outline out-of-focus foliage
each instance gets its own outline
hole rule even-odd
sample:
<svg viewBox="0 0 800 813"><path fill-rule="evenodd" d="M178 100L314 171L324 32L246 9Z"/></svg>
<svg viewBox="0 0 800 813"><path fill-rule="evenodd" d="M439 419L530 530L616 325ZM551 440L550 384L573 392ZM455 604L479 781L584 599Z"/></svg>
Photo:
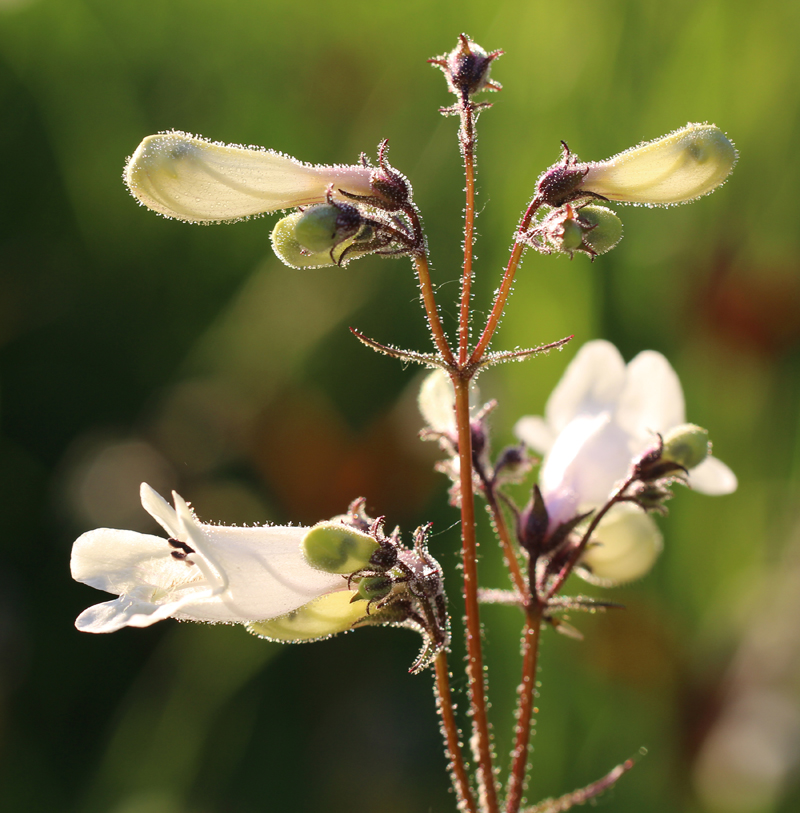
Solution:
<svg viewBox="0 0 800 813"><path fill-rule="evenodd" d="M575 348L485 375L481 387L502 400L494 421L502 441L519 415L539 412L579 342L608 337L629 357L648 346L666 353L683 380L690 420L709 428L718 453L741 477L737 495L713 500L681 492L663 525L667 549L651 577L613 594L628 610L572 622L587 634L583 643L546 634L530 800L584 785L645 746L649 753L607 801L618 812L786 813L797 808L797 743L799 542L800 232L795 223L800 133L800 4L727 0L522 2L282 3L259 0L0 0L0 477L3 505L0 563L0 809L25 812L186 813L451 809L428 676L406 676L418 643L404 630L366 629L325 644L283 648L248 637L241 629L165 624L99 638L75 632L72 619L97 596L68 578L69 545L80 532L99 526L151 529L136 499L140 481L185 495L205 520L313 522L339 512L356 496L406 529L434 519L433 553L448 567L450 595L457 595L455 512L442 507L445 482L430 472L432 450L416 443L415 372L363 349L346 330L350 324L382 342L429 349L408 261L363 259L346 269L287 270L270 254L272 218L206 229L166 220L137 207L120 182L122 163L146 134L176 128L226 142L262 144L317 163L350 162L388 136L392 163L410 176L425 219L445 316L452 325L459 269L462 184L453 119L440 119L435 108L449 102L442 80L423 60L451 48L462 29L486 48L507 50L492 72L505 88L480 120L477 308L484 308L499 278L514 226L541 170L559 158L561 138L585 160L599 160L692 121L714 121L734 139L742 157L729 183L708 199L670 210L619 209L626 235L617 249L596 261L528 255L495 347L527 346L575 333ZM516 611L492 606L486 613L498 753L505 760L519 656ZM505 586L488 533L482 551L486 586Z"/></svg>

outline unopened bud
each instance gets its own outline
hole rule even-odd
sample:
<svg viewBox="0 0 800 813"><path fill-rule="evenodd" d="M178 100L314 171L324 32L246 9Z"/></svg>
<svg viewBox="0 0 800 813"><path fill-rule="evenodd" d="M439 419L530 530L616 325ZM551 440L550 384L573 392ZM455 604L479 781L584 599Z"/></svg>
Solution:
<svg viewBox="0 0 800 813"><path fill-rule="evenodd" d="M540 223L524 235L523 239L530 245L546 254L552 250L568 254L571 258L576 250L593 257L608 251L618 243L622 236L622 223L615 213L606 207L590 205L579 208L567 204L546 216Z"/></svg>
<svg viewBox="0 0 800 813"><path fill-rule="evenodd" d="M622 237L622 222L615 212L603 206L587 205L579 210L579 220L584 224L583 237L584 249L588 248L596 255L603 254L615 247Z"/></svg>
<svg viewBox="0 0 800 813"><path fill-rule="evenodd" d="M316 569L335 574L350 574L365 568L369 563L372 555L378 547L378 543L370 536L345 525L331 522L321 522L314 526L304 537L301 544L303 553L308 563Z"/></svg>
<svg viewBox="0 0 800 813"><path fill-rule="evenodd" d="M687 470L693 469L705 460L709 453L710 447L707 430L694 424L683 424L671 430L663 439L663 447L660 459L676 463Z"/></svg>
<svg viewBox="0 0 800 813"><path fill-rule="evenodd" d="M467 35L461 33L457 47L448 54L428 60L442 69L446 77L449 89L458 96L468 97L484 89L498 90L502 87L489 79L491 62L504 52L500 50L488 53L476 43L470 40Z"/></svg>
<svg viewBox="0 0 800 813"><path fill-rule="evenodd" d="M361 579L358 586L358 592L353 600L359 598L367 600L373 600L380 599L388 595L392 588L393 583L391 578L387 576L373 576Z"/></svg>
<svg viewBox="0 0 800 813"><path fill-rule="evenodd" d="M286 265L296 268L311 268L335 265L339 263L348 247L352 246L363 225L361 214L355 207L345 204L321 203L293 213L283 218L276 223L271 236L273 248L276 254Z"/></svg>
<svg viewBox="0 0 800 813"><path fill-rule="evenodd" d="M627 150L605 161L583 165L587 168L580 185L581 190L610 200L649 205L668 205L686 202L710 193L725 181L735 165L738 155L734 145L718 127L706 124L689 124L684 127L658 139Z"/></svg>

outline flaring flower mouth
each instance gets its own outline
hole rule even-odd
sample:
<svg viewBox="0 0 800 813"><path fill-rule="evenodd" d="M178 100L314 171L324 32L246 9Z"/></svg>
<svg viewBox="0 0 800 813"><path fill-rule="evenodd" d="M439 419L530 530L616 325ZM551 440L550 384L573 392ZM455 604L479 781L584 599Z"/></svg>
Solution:
<svg viewBox="0 0 800 813"><path fill-rule="evenodd" d="M654 444L658 436L685 425L684 396L678 377L665 357L654 351L643 351L627 365L617 349L607 341L596 341L585 344L574 358L548 400L544 417L530 416L520 419L514 431L529 448L544 455L539 479L550 531L586 512L598 510L606 504L618 486L630 475L634 461ZM594 573L595 580L605 583L619 583L644 575L661 550L660 536L652 520L637 506L613 506L584 553L584 573ZM735 475L724 463L709 455L687 473L688 484L701 493L719 495L731 493L738 487Z"/></svg>
<svg viewBox="0 0 800 813"><path fill-rule="evenodd" d="M218 623L250 623L283 616L324 595L347 589L344 578L313 569L304 559L299 545L309 528L295 526L230 527L200 524L185 501L173 491L174 509L146 484L141 484L142 505L165 530L169 538L122 530L100 529L83 534L73 545L71 564L73 578L98 589L119 595L115 600L90 607L77 618L76 627L85 632L112 632L125 626L144 627L169 617L185 620Z"/></svg>
<svg viewBox="0 0 800 813"><path fill-rule="evenodd" d="M178 131L150 135L143 140L126 164L123 177L130 192L141 204L167 217L195 223L229 222L276 211L324 202L329 188L336 194L340 189L356 197L373 195L371 182L373 169L360 165L311 165L270 149L219 143Z"/></svg>
<svg viewBox="0 0 800 813"><path fill-rule="evenodd" d="M664 356L654 351L643 351L626 366L617 348L607 341L593 341L584 345L572 361L547 402L544 417L530 416L520 419L515 428L517 436L533 450L545 455L542 470L543 494L570 491L581 511L599 507L609 496L615 484L626 476L632 461L653 443L657 433L665 435L672 429L686 423L683 391L676 373ZM736 477L724 463L710 455L688 474L689 486L702 493L716 495L732 493L737 487Z"/></svg>

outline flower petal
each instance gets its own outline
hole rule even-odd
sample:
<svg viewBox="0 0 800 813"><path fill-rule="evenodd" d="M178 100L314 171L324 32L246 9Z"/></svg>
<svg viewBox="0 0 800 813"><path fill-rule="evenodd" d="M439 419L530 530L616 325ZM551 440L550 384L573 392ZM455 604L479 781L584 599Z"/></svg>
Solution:
<svg viewBox="0 0 800 813"><path fill-rule="evenodd" d="M188 584L199 579L186 566L169 555L170 547L165 539L130 531L107 529L98 529L83 534L73 545L71 557L71 572L74 579L100 590L121 595L147 588L151 593L172 589L177 585Z"/></svg>
<svg viewBox="0 0 800 813"><path fill-rule="evenodd" d="M166 216L190 222L214 222L235 220L255 215L324 201L328 185L359 195L371 195L371 169L361 166L318 166L302 163L291 157L271 150L216 143L181 132L175 131L149 136L144 139L126 165L124 179L131 193L143 205Z"/></svg>
<svg viewBox="0 0 800 813"><path fill-rule="evenodd" d="M447 374L442 370L437 369L426 375L420 388L418 399L418 406L421 414L427 426L435 432L444 433L451 433L455 431L456 424L455 411L455 398L452 384Z"/></svg>
<svg viewBox="0 0 800 813"><path fill-rule="evenodd" d="M555 440L555 435L550 426L541 416L527 416L520 419L514 427L514 434L530 449L540 454L546 454L552 446Z"/></svg>
<svg viewBox="0 0 800 813"><path fill-rule="evenodd" d="M734 492L738 486L738 482L736 476L728 466L714 456L709 456L699 465L689 472L689 484L695 490L706 495L717 496L726 495Z"/></svg>
<svg viewBox="0 0 800 813"><path fill-rule="evenodd" d="M628 364L626 383L617 407L617 422L636 440L646 443L653 439L653 433L663 433L685 422L685 407L683 393L679 378L665 357L656 351L642 351ZM637 448L630 451L637 453L644 449Z"/></svg>
<svg viewBox="0 0 800 813"><path fill-rule="evenodd" d="M628 450L627 437L611 419L608 412L597 416L577 418L560 434L543 464L540 474L540 483L551 524L567 521L581 511L603 505L617 482L625 477L630 467L631 459Z"/></svg>
<svg viewBox="0 0 800 813"><path fill-rule="evenodd" d="M579 415L596 415L605 411L612 411L625 384L625 364L618 350L609 341L597 340L585 344L575 356L548 400L545 412L546 420L555 433L561 432L573 418Z"/></svg>
<svg viewBox="0 0 800 813"><path fill-rule="evenodd" d="M140 487L140 499L144 508L162 527L171 538L178 538L181 533L181 526L174 508L167 503L162 496L146 483L142 483Z"/></svg>
<svg viewBox="0 0 800 813"><path fill-rule="evenodd" d="M95 605L88 608L76 618L75 626L79 631L93 633L107 633L114 632L126 626L130 626L139 628L146 627L172 616L175 612L180 602L169 603L160 605L126 596L122 596L115 600Z"/></svg>

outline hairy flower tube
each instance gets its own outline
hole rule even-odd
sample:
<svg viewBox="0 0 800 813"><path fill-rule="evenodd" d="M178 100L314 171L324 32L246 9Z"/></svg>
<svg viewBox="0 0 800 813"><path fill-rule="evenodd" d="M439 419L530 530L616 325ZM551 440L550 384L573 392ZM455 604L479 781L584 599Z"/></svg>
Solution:
<svg viewBox="0 0 800 813"><path fill-rule="evenodd" d="M631 504L624 503L616 506L600 522L580 560L577 570L578 574L587 581L603 586L614 586L639 579L651 570L663 547L663 538L656 524L648 514Z"/></svg>
<svg viewBox="0 0 800 813"><path fill-rule="evenodd" d="M690 124L660 138L629 149L602 162L590 163L581 183L581 189L607 199L622 202L655 205L667 205L687 202L710 193L726 180L735 165L738 155L733 144L718 127L710 124Z"/></svg>
<svg viewBox="0 0 800 813"><path fill-rule="evenodd" d="M602 507L629 473L634 459L653 446L658 434L669 435L670 431L685 424L685 407L682 389L677 375L663 355L653 351L643 351L626 366L618 350L607 341L592 341L583 346L571 363L547 402L544 417L530 416L522 418L516 425L516 434L531 449L545 455L540 472L540 485L551 529L585 512ZM719 495L731 493L738 487L735 476L724 463L709 455L688 472L688 484L701 493ZM655 526L651 518L637 509L626 520L637 525L617 530L616 537L630 551L634 551L633 534L650 551L658 551L660 544L654 541ZM606 570L610 571L610 563L619 563L619 581L627 580L629 570L640 571L606 550ZM616 505L603 521L610 524L620 509ZM594 555L587 549L584 561ZM597 532L602 539L603 522Z"/></svg>
<svg viewBox="0 0 800 813"><path fill-rule="evenodd" d="M173 492L174 509L148 485L141 484L142 507L164 528L168 538L122 530L100 529L84 533L73 545L71 560L72 578L98 589L118 595L117 599L90 607L77 618L76 627L83 632L113 632L125 626L145 627L171 616L180 620L220 623L249 623L286 616L323 597L333 612L344 611L355 591L348 590L346 578L311 567L300 548L309 528L290 526L228 527L200 523L184 500ZM345 629L365 611L365 602L349 608ZM317 637L340 630L316 625ZM343 593L337 600L329 596ZM325 608L316 606L317 615Z"/></svg>
<svg viewBox="0 0 800 813"><path fill-rule="evenodd" d="M263 148L224 144L176 131L147 136L127 162L123 176L129 191L143 205L165 216L189 222L204 223L233 221L252 216L323 202L329 189L359 196L373 196L372 181L374 170L362 165L311 165L281 153Z"/></svg>

